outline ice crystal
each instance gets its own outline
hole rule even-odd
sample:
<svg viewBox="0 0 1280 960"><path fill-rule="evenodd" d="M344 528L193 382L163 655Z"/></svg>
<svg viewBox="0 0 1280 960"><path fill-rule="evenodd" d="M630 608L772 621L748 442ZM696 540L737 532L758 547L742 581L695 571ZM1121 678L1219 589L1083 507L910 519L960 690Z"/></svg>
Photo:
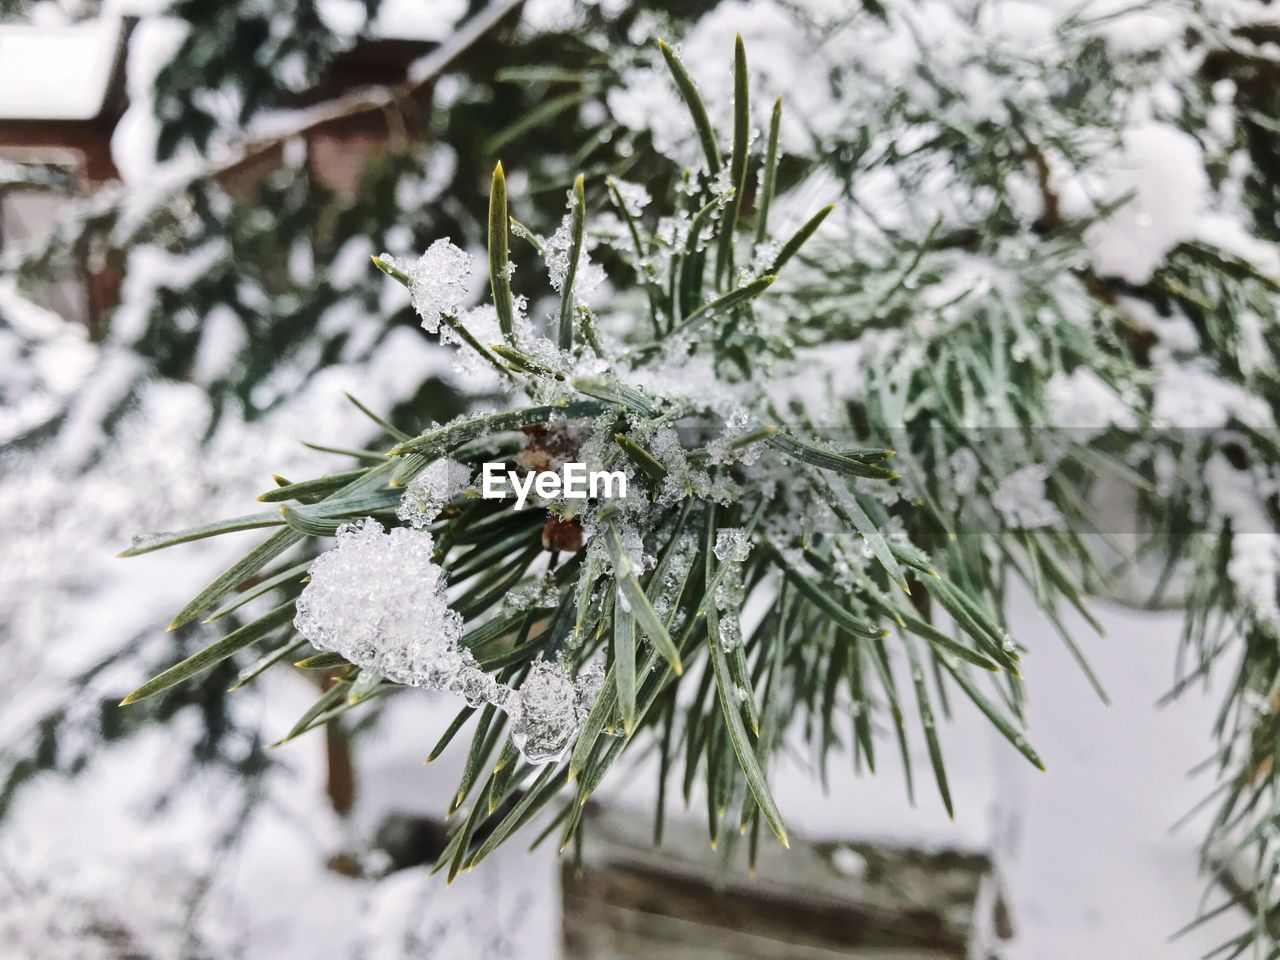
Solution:
<svg viewBox="0 0 1280 960"><path fill-rule="evenodd" d="M503 605L508 612L516 612L537 609L546 609L558 606L560 601L559 590L553 575L548 574L536 582L509 591L504 598Z"/></svg>
<svg viewBox="0 0 1280 960"><path fill-rule="evenodd" d="M461 654L461 665L457 673L448 684L447 688L450 692L462 695L470 707L477 707L491 703L501 706L505 704L511 695L510 687L500 683L488 673L479 667L470 651L463 650Z"/></svg>
<svg viewBox="0 0 1280 960"><path fill-rule="evenodd" d="M678 433L674 428L665 425L652 432L646 439L649 452L668 470L659 495L659 502L664 505L670 505L685 499L695 488L696 472L691 466Z"/></svg>
<svg viewBox="0 0 1280 960"><path fill-rule="evenodd" d="M712 181L711 188L714 194L722 199L730 196L735 187L732 178L729 166L727 164L717 171Z"/></svg>
<svg viewBox="0 0 1280 960"><path fill-rule="evenodd" d="M762 275L775 263L782 248L781 242L776 240L768 240L755 246L751 269L755 275Z"/></svg>
<svg viewBox="0 0 1280 960"><path fill-rule="evenodd" d="M471 468L447 457L433 462L418 474L406 488L396 512L398 518L416 528L422 528L432 523L447 504L466 489L472 482Z"/></svg>
<svg viewBox="0 0 1280 960"><path fill-rule="evenodd" d="M542 764L562 758L574 740L589 709L599 691L602 680L599 670L591 666L584 669L576 682L571 678L565 664L543 660L533 662L529 674L519 688L512 693L505 706L512 720L512 741L528 764Z"/></svg>
<svg viewBox="0 0 1280 960"><path fill-rule="evenodd" d="M470 255L453 244L448 237L434 242L417 261L383 254L383 258L410 276L410 294L412 305L421 318L422 325L429 333L437 333L442 317L455 317L460 314L467 295L472 266Z"/></svg>
<svg viewBox="0 0 1280 960"><path fill-rule="evenodd" d="M645 554L643 536L637 527L628 523L619 523L619 535L626 558L630 563L633 571L637 574L642 574L652 562L652 558ZM626 572L615 570L615 574Z"/></svg>
<svg viewBox="0 0 1280 960"><path fill-rule="evenodd" d="M688 212L681 210L673 217L664 217L659 220L656 235L657 239L665 246L672 248L681 248L686 244L691 224ZM705 241L700 238L698 249L705 249Z"/></svg>
<svg viewBox="0 0 1280 960"><path fill-rule="evenodd" d="M747 537L745 529L738 527L732 528L719 528L716 532L716 538L714 548L715 556L722 562L740 563L746 560L752 548L752 543Z"/></svg>
<svg viewBox="0 0 1280 960"><path fill-rule="evenodd" d="M692 533L684 532L671 550L661 588L653 605L659 616L665 618L682 589L697 552L697 539Z"/></svg>
<svg viewBox="0 0 1280 960"><path fill-rule="evenodd" d="M440 343L458 347L455 355L454 368L468 376L492 376L494 367L465 342L459 333L451 326L440 327ZM502 337L496 311L492 304L483 304L464 312L460 322L478 343L485 344L500 342Z"/></svg>
<svg viewBox="0 0 1280 960"><path fill-rule="evenodd" d="M606 675L604 663L602 659L597 658L592 660L580 670L576 683L583 717L593 704L603 687Z"/></svg>
<svg viewBox="0 0 1280 960"><path fill-rule="evenodd" d="M721 433L706 446L711 464L726 464L740 461L749 467L758 461L763 448L759 443L738 444L758 426L745 408L737 407L728 410Z"/></svg>
<svg viewBox="0 0 1280 960"><path fill-rule="evenodd" d="M740 563L731 563L715 592L714 601L719 613L719 639L722 647L727 653L742 645L743 637L740 619L740 613L744 595Z"/></svg>
<svg viewBox="0 0 1280 960"><path fill-rule="evenodd" d="M368 518L339 529L336 546L322 555L311 565L310 580L298 600L294 627L319 651L335 652L363 669L373 669L394 682L437 689L446 689L466 664L458 643L463 624L461 616L448 606L445 572L433 561L433 537L427 532L398 527L387 533L377 521Z"/></svg>

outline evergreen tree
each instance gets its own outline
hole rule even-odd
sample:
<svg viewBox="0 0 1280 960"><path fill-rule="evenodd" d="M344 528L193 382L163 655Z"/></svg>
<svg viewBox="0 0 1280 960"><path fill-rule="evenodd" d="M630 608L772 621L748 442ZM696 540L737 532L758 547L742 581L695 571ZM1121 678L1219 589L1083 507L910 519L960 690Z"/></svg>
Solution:
<svg viewBox="0 0 1280 960"><path fill-rule="evenodd" d="M1026 5L893 3L855 11L759 1L722 3L690 26L638 5L567 34L496 33L467 49L436 92L435 145L371 169L358 202L339 205L287 164L248 201L232 202L203 171L141 217L97 203L76 222L142 262L169 239L195 266L148 290L121 351L149 358L148 376L189 377L210 327L181 320L226 310L251 331L209 387L211 458L219 459L217 418L262 422L260 438L324 421L334 467L261 494L284 507L136 541L130 555L242 529L273 530L177 613L175 628L212 613L237 625L128 696L169 710L288 663L331 669L331 681L287 737L336 721L348 723L416 685L465 696L434 757L475 717L443 872L475 865L545 808L562 843L573 841L585 801L632 744L657 750L663 787L705 785L712 842L746 829L751 860L766 829L787 842L766 773L786 722L799 722L820 753L845 745L871 766L883 727L904 754L924 747L946 806L951 801L936 717L955 695L970 699L1032 764L1017 663L1035 653L1002 624L1010 579L1021 580L1088 672L1087 644L1060 625L1064 604L1090 618L1088 596L1144 562L1153 603L1178 586L1188 619L1178 689L1233 661L1220 728L1218 823L1204 850L1209 874L1220 878L1244 850L1257 854L1245 901L1256 921L1223 951L1274 950L1274 791L1277 652L1276 355L1275 142L1268 33L1252 4L1030 11ZM200 108L200 90L237 84L238 125L319 76L337 41L309 7L287 37L251 6L180 8L198 26L156 80L160 154L209 150L224 120ZM574 460L628 476L624 500L545 498L529 510L473 497L482 463L499 460L521 472ZM371 398L376 435L317 403L335 362L429 383ZM418 321L434 339L427 373L377 361ZM409 293L385 325L367 319L394 301L382 276L354 266L386 246L374 263ZM59 432L48 425L22 439L35 452ZM301 71L254 67L292 55ZM1123 492L1133 510L1098 518ZM52 750L15 766L14 784ZM437 363L443 350L459 355L460 372ZM85 241L62 232L50 252Z"/></svg>

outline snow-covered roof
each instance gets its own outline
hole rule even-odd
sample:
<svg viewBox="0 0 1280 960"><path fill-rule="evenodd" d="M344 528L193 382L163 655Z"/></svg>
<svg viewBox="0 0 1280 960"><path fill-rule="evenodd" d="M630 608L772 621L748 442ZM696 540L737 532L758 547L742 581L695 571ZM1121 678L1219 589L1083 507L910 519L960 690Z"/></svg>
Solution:
<svg viewBox="0 0 1280 960"><path fill-rule="evenodd" d="M466 0L432 0L428 4L418 0L382 0L373 19L369 19L366 4L361 0L319 0L317 10L322 22L339 37L385 40L402 40L427 42L444 40L455 30L458 20L467 12Z"/></svg>
<svg viewBox="0 0 1280 960"><path fill-rule="evenodd" d="M0 120L89 120L98 116L104 107L121 52L124 21L119 18L99 18L63 26L40 26L28 24L0 24Z"/></svg>

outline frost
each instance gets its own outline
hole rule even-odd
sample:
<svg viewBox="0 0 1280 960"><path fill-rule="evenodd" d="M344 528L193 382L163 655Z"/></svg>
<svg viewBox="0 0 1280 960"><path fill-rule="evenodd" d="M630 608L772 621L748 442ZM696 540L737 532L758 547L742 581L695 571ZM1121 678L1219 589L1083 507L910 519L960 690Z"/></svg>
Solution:
<svg viewBox="0 0 1280 960"><path fill-rule="evenodd" d="M630 562L633 572L638 575L643 573L653 560L644 553L643 536L637 527L628 523L618 523L619 535L626 558ZM626 571L614 570L615 574L620 574Z"/></svg>
<svg viewBox="0 0 1280 960"><path fill-rule="evenodd" d="M468 466L447 458L443 458L432 462L413 479L406 488L396 512L398 518L416 528L422 528L432 523L448 503L465 490L472 483L472 472Z"/></svg>
<svg viewBox="0 0 1280 960"><path fill-rule="evenodd" d="M553 575L548 574L541 579L533 583L509 591L504 598L503 603L504 609L510 612L553 608L559 605L560 599L559 589Z"/></svg>
<svg viewBox="0 0 1280 960"><path fill-rule="evenodd" d="M768 240L757 245L754 251L751 269L754 275L764 275L776 261L782 249L782 243L778 240Z"/></svg>
<svg viewBox="0 0 1280 960"><path fill-rule="evenodd" d="M386 533L377 521L366 519L339 529L336 546L315 560L310 570L310 580L298 600L294 626L317 650L335 652L363 669L373 669L394 682L445 690L465 664L457 642L462 632L462 618L447 605L445 572L432 560L433 540L429 533L402 528Z"/></svg>
<svg viewBox="0 0 1280 960"><path fill-rule="evenodd" d="M745 409L739 408L731 411L725 421L720 435L706 445L710 464L724 464L739 461L748 466L754 465L760 458L764 447L758 443L751 443L740 446L735 446L759 426Z"/></svg>
<svg viewBox="0 0 1280 960"><path fill-rule="evenodd" d="M682 248L687 242L691 225L691 220L687 211L680 210L674 217L663 217L659 220L655 236L663 245L669 248ZM705 240L700 236L698 250L705 249Z"/></svg>
<svg viewBox="0 0 1280 960"><path fill-rule="evenodd" d="M579 672L576 684L580 701L583 707L584 718L603 687L606 676L604 660L597 658L586 664Z"/></svg>
<svg viewBox="0 0 1280 960"><path fill-rule="evenodd" d="M555 761L563 757L579 732L582 722L598 694L603 678L603 667L596 661L584 668L575 683L565 665L540 659L532 664L529 674L504 707L512 719L511 739L527 763L542 764Z"/></svg>
<svg viewBox="0 0 1280 960"><path fill-rule="evenodd" d="M745 529L740 527L717 529L714 550L715 555L721 562L740 563L745 561L749 555L752 548L752 542L748 539Z"/></svg>
<svg viewBox="0 0 1280 960"><path fill-rule="evenodd" d="M493 367L468 344L464 342L459 334L450 326L442 326L439 331L441 344L458 346L454 366L462 374L474 377L493 375ZM490 304L483 304L465 312L461 318L461 324L480 344L491 344L502 341L502 335L495 308Z"/></svg>
<svg viewBox="0 0 1280 960"><path fill-rule="evenodd" d="M715 175L712 181L711 188L714 195L723 200L727 200L733 191L735 186L732 180L730 168L726 163Z"/></svg>
<svg viewBox="0 0 1280 960"><path fill-rule="evenodd" d="M1022 468L1002 479L992 497L992 503L1008 526L1017 529L1028 529L1051 526L1063 519L1056 506L1047 499L1045 487L1048 475L1047 467L1035 464Z"/></svg>
<svg viewBox="0 0 1280 960"><path fill-rule="evenodd" d="M661 396L673 401L685 401L697 407L709 409L727 421L742 409L749 393L754 394L754 388L749 391L745 385L727 381L717 373L713 359L704 353L687 354L688 343L683 343L676 337L670 337L662 344L669 352L656 363L635 369L630 373L629 382L655 396Z"/></svg>
<svg viewBox="0 0 1280 960"><path fill-rule="evenodd" d="M660 591L652 606L660 617L665 618L682 590L697 553L697 539L692 533L684 532L672 549L667 562L666 570Z"/></svg>
<svg viewBox="0 0 1280 960"><path fill-rule="evenodd" d="M421 318L423 328L430 333L438 332L442 318L458 317L467 297L472 268L471 256L456 246L447 237L434 242L417 261L384 254L382 258L410 276L410 294L412 305Z"/></svg>
<svg viewBox="0 0 1280 960"><path fill-rule="evenodd" d="M741 565L733 562L725 572L723 579L716 589L714 600L717 609L720 613L719 622L719 639L722 647L727 653L743 645L743 637L740 618L741 608L744 597Z"/></svg>

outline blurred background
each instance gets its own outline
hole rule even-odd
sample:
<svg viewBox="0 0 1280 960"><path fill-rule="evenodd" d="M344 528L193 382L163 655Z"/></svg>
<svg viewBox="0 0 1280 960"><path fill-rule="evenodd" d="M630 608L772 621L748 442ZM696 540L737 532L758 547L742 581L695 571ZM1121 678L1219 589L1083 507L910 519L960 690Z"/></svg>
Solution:
<svg viewBox="0 0 1280 960"><path fill-rule="evenodd" d="M409 690L362 719L273 747L314 699L320 676L276 669L236 692L233 662L125 712L116 706L125 691L218 635L217 626L164 632L170 615L247 542L235 536L126 561L113 558L135 534L243 512L276 472L306 477L325 460L300 442L343 445L376 435L344 390L414 431L493 396L494 381L458 371L369 256L417 254L441 236L473 249L482 241L490 169L503 159L516 215L535 229L554 230L574 171L647 181L645 157L685 121L651 62L655 36L683 40L686 60L726 113L732 35L743 31L763 88L797 105L783 148L832 161L835 180L850 179L887 115L922 146L930 124L905 77L929 73L928 51L970 71L957 96L977 103L1008 49L1095 90L1131 88L1157 99L1171 82L1158 50L1188 45L1184 5L1108 4L1090 21L1071 20L1084 4L569 0L43 0L0 0L0 872L0 953L15 958L504 957L1024 958L1030 960L1197 957L1220 944L1240 918L1228 914L1173 941L1207 891L1197 867L1206 813L1181 822L1208 790L1188 773L1208 753L1221 691L1206 683L1165 706L1181 625L1178 610L1138 611L1117 600L1098 601L1106 636L1087 645L1112 706L1098 698L1028 598L1009 611L1015 634L1037 650L1027 667L1032 735L1051 772L1027 770L962 703L942 733L953 774L954 822L928 790L912 807L889 754L874 778L837 762L818 772L800 746L772 774L779 803L798 840L748 877L677 818L661 851L648 848L654 776L621 770L589 813L593 828L577 857L514 843L450 886L429 876L462 754L423 763L455 709L433 695ZM1280 36L1264 4L1224 3L1191 71L1207 102L1234 105L1224 137L1252 150L1251 188L1266 208L1276 151L1270 55L1250 54ZM1004 190L999 165L1021 166L985 126L950 126L949 163L929 185L926 211L881 210L905 233L940 213L961 222L974 189ZM1274 207L1212 225L1254 253L1276 233ZM1112 273L1131 278L1173 245L1155 237L1144 251L1121 250ZM1157 214L1205 187L1174 177L1151 200ZM826 56L866 68L864 87L836 84ZM1228 175L1197 155L1205 184Z"/></svg>

